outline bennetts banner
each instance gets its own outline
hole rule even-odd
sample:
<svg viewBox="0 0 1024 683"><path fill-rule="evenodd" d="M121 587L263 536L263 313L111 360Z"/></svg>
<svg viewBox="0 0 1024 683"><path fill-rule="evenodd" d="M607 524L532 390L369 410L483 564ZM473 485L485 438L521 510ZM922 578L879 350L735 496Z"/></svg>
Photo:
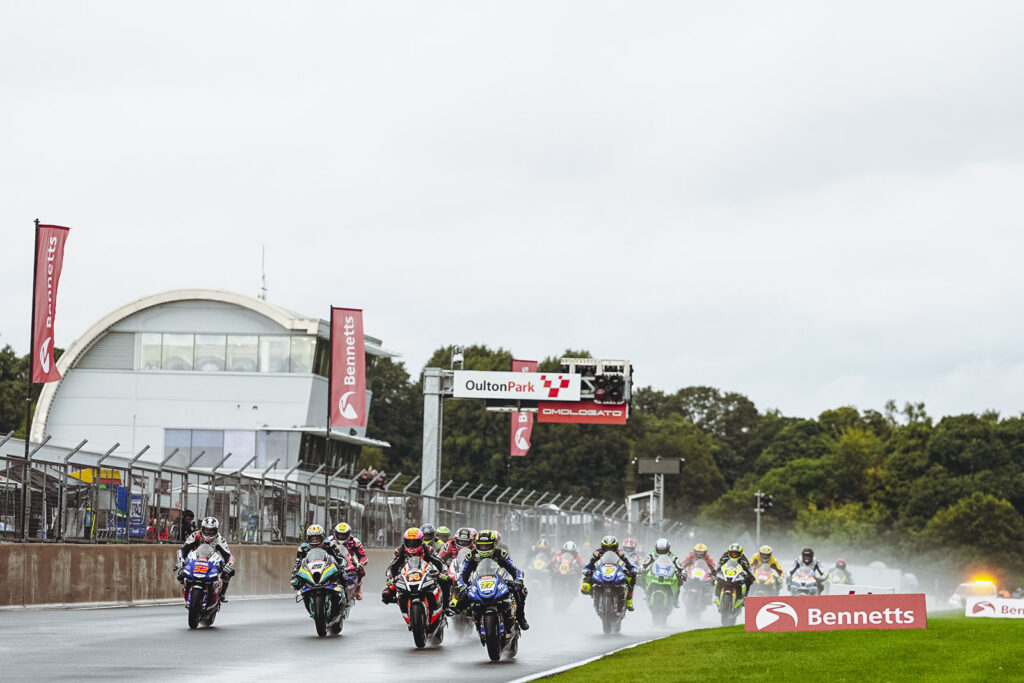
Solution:
<svg viewBox="0 0 1024 683"><path fill-rule="evenodd" d="M58 286L62 268L65 242L70 228L48 225L38 225L36 234L35 277L33 292L34 305L33 310L32 345L33 366L31 382L36 383L46 383L60 380L61 376L56 367L54 356L55 322Z"/></svg>

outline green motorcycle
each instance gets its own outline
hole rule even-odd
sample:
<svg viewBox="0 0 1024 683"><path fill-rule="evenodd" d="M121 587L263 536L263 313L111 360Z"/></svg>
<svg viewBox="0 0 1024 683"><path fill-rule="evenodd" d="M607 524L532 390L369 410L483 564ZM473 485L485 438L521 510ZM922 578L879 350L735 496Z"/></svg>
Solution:
<svg viewBox="0 0 1024 683"><path fill-rule="evenodd" d="M680 587L678 574L673 557L666 555L658 555L648 568L643 576L643 584L647 605L652 617L653 626L665 626L669 615L675 607Z"/></svg>

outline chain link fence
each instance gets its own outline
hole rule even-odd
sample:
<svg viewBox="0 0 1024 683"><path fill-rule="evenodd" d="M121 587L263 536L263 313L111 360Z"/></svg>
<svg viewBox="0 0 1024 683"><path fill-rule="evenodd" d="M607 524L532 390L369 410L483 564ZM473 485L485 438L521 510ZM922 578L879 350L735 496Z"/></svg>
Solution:
<svg viewBox="0 0 1024 683"><path fill-rule="evenodd" d="M463 526L495 529L520 553L542 537L552 545L573 539L582 549L596 546L604 535L632 536L649 549L657 536L674 532L683 525L668 520L656 527L628 521L626 503L543 492L506 489L448 482L434 499L409 491L415 480L401 489L394 486L400 477L367 481L365 476L343 477L341 471L279 469L276 462L265 468L254 467L254 458L240 468L170 466L173 451L160 462L141 459L148 446L131 459L112 455L118 443L103 454L75 450L32 444L26 461L23 441L0 439L0 540L120 543L181 543L198 522L210 514L220 520L222 533L231 543L298 544L307 525L318 522L329 529L342 520L352 525L367 547L397 547L405 529L428 522L454 530ZM435 519L424 519L424 510L435 510Z"/></svg>

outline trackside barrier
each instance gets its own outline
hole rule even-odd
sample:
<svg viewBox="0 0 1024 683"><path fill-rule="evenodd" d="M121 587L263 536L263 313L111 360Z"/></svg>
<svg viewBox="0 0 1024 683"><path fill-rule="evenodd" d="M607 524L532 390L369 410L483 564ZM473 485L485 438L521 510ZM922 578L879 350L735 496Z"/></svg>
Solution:
<svg viewBox="0 0 1024 683"><path fill-rule="evenodd" d="M428 522L455 530L461 526L496 529L518 555L540 538L546 538L551 547L573 539L583 552L597 547L603 535L634 536L643 547L650 548L656 538L681 526L668 520L657 526L627 522L625 504L582 496L449 482L442 489L442 495L429 498L409 490L416 480L401 485L402 475L369 479L361 473L307 469L300 463L288 469L277 467L279 461L257 466L254 457L241 467L224 467L230 452L214 466L196 466L205 454L170 451L160 458L142 459L150 447L146 446L130 457L114 455L119 443L99 452L89 450L84 440L72 449L43 444L32 445L28 462L23 456L24 442L9 440L0 451L0 541L21 541L114 544L180 544L191 528L184 512L193 511L195 524L211 514L221 521L221 533L234 545L298 544L310 523L322 523L329 529L342 520L350 523L367 548L396 548L405 529ZM423 509L437 509L436 519L423 519Z"/></svg>

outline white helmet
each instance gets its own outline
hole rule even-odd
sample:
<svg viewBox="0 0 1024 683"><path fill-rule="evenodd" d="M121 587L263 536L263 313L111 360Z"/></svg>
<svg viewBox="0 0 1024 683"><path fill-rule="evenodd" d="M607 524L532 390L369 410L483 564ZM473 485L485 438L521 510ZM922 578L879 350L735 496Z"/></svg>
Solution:
<svg viewBox="0 0 1024 683"><path fill-rule="evenodd" d="M563 544L562 549L563 552L572 553L577 553L577 547L575 543L571 541L568 541Z"/></svg>
<svg viewBox="0 0 1024 683"><path fill-rule="evenodd" d="M670 550L670 542L665 538L658 538L655 544L655 549L658 554L667 554Z"/></svg>
<svg viewBox="0 0 1024 683"><path fill-rule="evenodd" d="M219 522L216 517L210 516L203 519L200 528L200 534L203 541L208 543L216 540L219 535Z"/></svg>

